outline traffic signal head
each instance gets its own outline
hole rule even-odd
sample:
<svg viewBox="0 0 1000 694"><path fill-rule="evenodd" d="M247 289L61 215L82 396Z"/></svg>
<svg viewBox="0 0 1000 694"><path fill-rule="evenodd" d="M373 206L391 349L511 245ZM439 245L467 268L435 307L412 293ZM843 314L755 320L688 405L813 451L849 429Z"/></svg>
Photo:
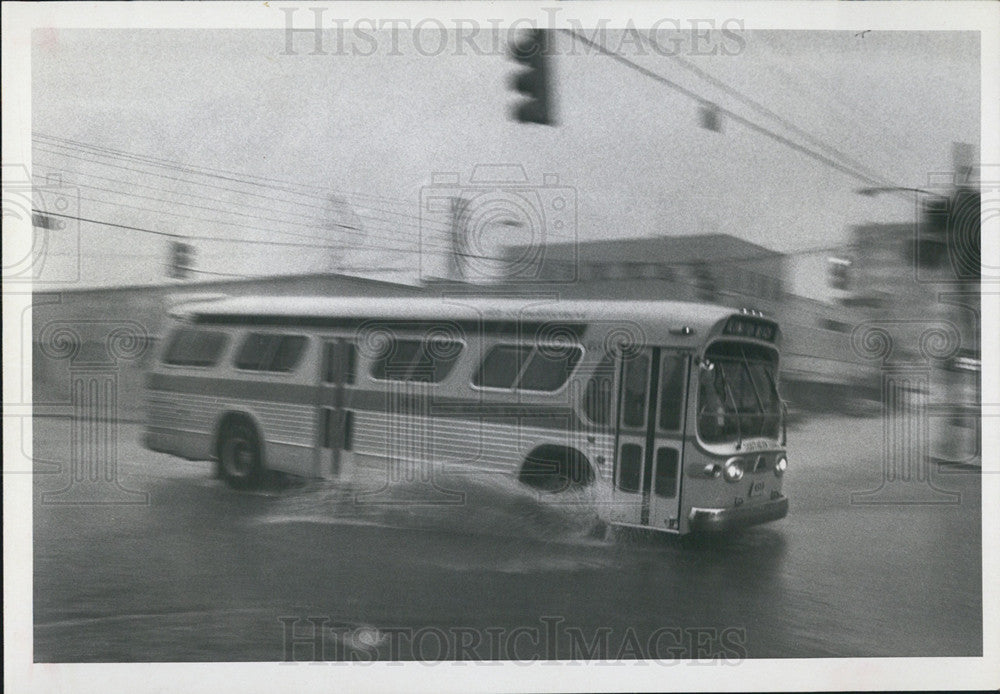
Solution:
<svg viewBox="0 0 1000 694"><path fill-rule="evenodd" d="M519 39L515 39L509 46L511 58L525 66L526 70L517 73L512 76L511 85L516 91L526 96L528 100L515 105L512 110L513 117L520 122L554 125L554 121L552 105L550 101L550 75L549 36L546 30L535 29L527 32Z"/></svg>
<svg viewBox="0 0 1000 694"><path fill-rule="evenodd" d="M172 278L181 279L188 277L194 265L194 246L184 242L174 241L171 245L171 254L170 271L169 273Z"/></svg>
<svg viewBox="0 0 1000 694"><path fill-rule="evenodd" d="M830 257L828 260L828 283L831 288L843 291L850 289L850 273L853 262L847 258L835 257Z"/></svg>
<svg viewBox="0 0 1000 694"><path fill-rule="evenodd" d="M944 266L948 257L948 238L950 207L950 201L941 195L922 199L920 225L912 252L913 258L919 267L925 269L936 269Z"/></svg>
<svg viewBox="0 0 1000 694"><path fill-rule="evenodd" d="M937 196L928 198L923 201L917 237L914 242L913 258L920 269L951 270L954 279L965 281L979 280L980 275L981 253L981 193L973 188L959 187L951 196Z"/></svg>

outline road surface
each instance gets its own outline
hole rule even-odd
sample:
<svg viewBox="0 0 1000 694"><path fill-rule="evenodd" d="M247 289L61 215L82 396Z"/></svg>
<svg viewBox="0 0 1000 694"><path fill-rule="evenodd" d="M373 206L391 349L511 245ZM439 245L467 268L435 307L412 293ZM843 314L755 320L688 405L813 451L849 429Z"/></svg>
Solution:
<svg viewBox="0 0 1000 694"><path fill-rule="evenodd" d="M210 465L149 452L139 445L140 426L121 423L115 439L120 486L148 495L148 504L65 504L72 439L67 419L35 419L34 576L34 657L36 661L256 661L372 659L542 659L688 658L712 662L738 662L749 657L966 656L981 655L980 475L973 471L931 469L930 483L912 478L896 501L919 497L936 503L857 503L893 501L891 491L852 500L852 494L877 489L884 480L881 419L825 416L802 422L790 430L790 464L785 489L792 502L788 518L716 541L680 542L661 536L591 537L577 506L540 505L513 486L468 479L465 505L359 507L331 483L285 481L260 492L234 492L210 476Z"/></svg>

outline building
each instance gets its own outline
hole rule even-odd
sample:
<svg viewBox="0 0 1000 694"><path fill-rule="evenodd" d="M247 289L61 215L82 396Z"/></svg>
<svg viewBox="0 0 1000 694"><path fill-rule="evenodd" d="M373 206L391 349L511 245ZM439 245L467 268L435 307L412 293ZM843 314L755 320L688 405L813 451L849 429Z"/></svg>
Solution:
<svg viewBox="0 0 1000 694"><path fill-rule="evenodd" d="M514 283L527 289L535 285L556 290L565 297L623 299L642 297L711 302L737 306L752 306L771 312L782 301L785 290L785 255L725 234L699 235L621 239L552 244L543 247L513 246L506 250L506 267L510 269L503 283Z"/></svg>

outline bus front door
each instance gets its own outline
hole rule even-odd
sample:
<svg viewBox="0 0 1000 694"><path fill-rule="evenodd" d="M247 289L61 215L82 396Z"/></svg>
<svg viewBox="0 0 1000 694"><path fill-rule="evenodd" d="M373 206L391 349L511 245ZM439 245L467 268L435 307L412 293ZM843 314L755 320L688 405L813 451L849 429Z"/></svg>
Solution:
<svg viewBox="0 0 1000 694"><path fill-rule="evenodd" d="M690 358L687 353L665 348L646 348L631 354L621 354L619 362L618 425L611 520L618 523L668 530L678 530L682 475L681 477L687 376Z"/></svg>
<svg viewBox="0 0 1000 694"><path fill-rule="evenodd" d="M318 441L316 448L318 457L317 464L317 476L325 478L340 478L344 451L349 450L352 424L350 411L347 407L346 386L353 384L355 379L356 349L354 343L340 337L324 341L320 380Z"/></svg>

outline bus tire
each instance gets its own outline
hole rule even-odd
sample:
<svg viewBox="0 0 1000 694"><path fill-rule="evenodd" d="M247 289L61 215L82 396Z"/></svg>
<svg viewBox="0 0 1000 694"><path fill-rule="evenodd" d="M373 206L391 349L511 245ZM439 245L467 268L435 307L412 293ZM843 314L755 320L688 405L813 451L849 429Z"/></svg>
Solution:
<svg viewBox="0 0 1000 694"><path fill-rule="evenodd" d="M264 467L259 438L254 426L242 418L233 418L222 425L218 448L219 472L228 485L235 489L255 489L262 485L264 478Z"/></svg>

